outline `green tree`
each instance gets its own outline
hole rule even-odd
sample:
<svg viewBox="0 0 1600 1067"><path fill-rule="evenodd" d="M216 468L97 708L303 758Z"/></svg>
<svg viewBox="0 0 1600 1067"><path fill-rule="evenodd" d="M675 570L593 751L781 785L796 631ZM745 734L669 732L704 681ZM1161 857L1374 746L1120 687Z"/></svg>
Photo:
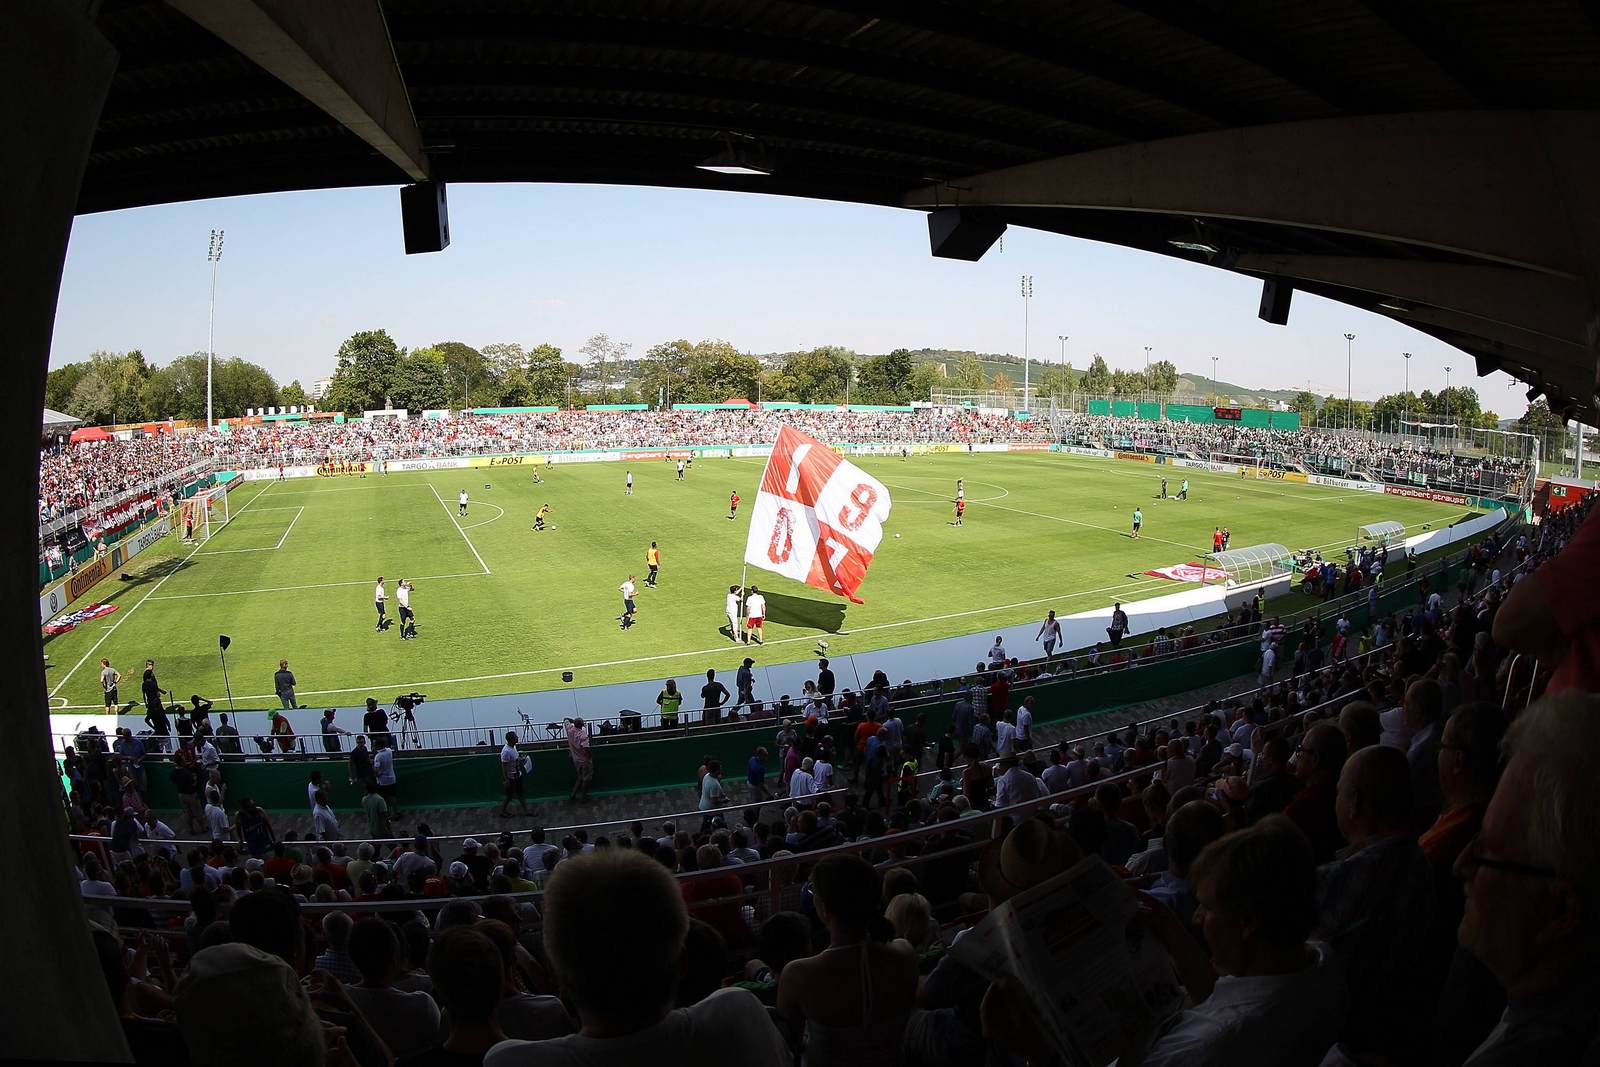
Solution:
<svg viewBox="0 0 1600 1067"><path fill-rule="evenodd" d="M1290 403L1290 407L1299 413L1302 425L1309 426L1314 423L1317 415L1318 403L1315 394L1308 391L1303 390L1296 393Z"/></svg>
<svg viewBox="0 0 1600 1067"><path fill-rule="evenodd" d="M948 375L948 386L952 391L961 393L980 392L985 388L986 379L981 365L972 353L963 353L958 359L954 368Z"/></svg>
<svg viewBox="0 0 1600 1067"><path fill-rule="evenodd" d="M1144 376L1146 391L1163 398L1172 396L1177 391L1179 378L1175 365L1167 360L1160 360L1150 365Z"/></svg>
<svg viewBox="0 0 1600 1067"><path fill-rule="evenodd" d="M674 403L696 402L689 399L690 389L690 360L693 346L685 339L657 343L649 348L638 364L640 391L648 403L670 405Z"/></svg>
<svg viewBox="0 0 1600 1067"><path fill-rule="evenodd" d="M1113 390L1113 377L1103 357L1095 353L1088 369L1083 376L1080 383L1081 391L1093 395L1102 396L1111 394Z"/></svg>
<svg viewBox="0 0 1600 1067"><path fill-rule="evenodd" d="M852 377L853 365L843 349L825 346L803 353L791 354L776 374L770 377L767 391L772 398L792 400L805 403L843 403Z"/></svg>
<svg viewBox="0 0 1600 1067"><path fill-rule="evenodd" d="M428 349L437 353L444 364L450 400L464 407L501 405L505 384L503 380L507 368L489 358L490 345L481 351L460 341L442 341L429 345ZM520 370L521 359L514 362Z"/></svg>
<svg viewBox="0 0 1600 1067"><path fill-rule="evenodd" d="M390 407L392 384L403 353L386 330L359 331L345 341L338 350L335 373L324 401L331 409L352 412Z"/></svg>
<svg viewBox="0 0 1600 1067"><path fill-rule="evenodd" d="M683 402L718 403L737 398L754 399L757 394L761 371L760 362L753 356L741 353L727 340L707 339L696 343L690 349L688 363L688 388Z"/></svg>
<svg viewBox="0 0 1600 1067"><path fill-rule="evenodd" d="M297 406L304 407L310 403L310 397L297 378L279 390L279 399L282 404L289 406Z"/></svg>
<svg viewBox="0 0 1600 1067"><path fill-rule="evenodd" d="M630 343L613 341L606 333L599 333L588 339L580 351L586 362L586 376L592 376L595 383L596 394L602 403L608 402L617 384L618 364L625 360L631 347Z"/></svg>
<svg viewBox="0 0 1600 1067"><path fill-rule="evenodd" d="M69 363L48 372L46 381L44 402L46 407L59 411L66 412L70 397L78 384L88 372L90 365L86 362Z"/></svg>
<svg viewBox="0 0 1600 1067"><path fill-rule="evenodd" d="M564 362L560 348L547 343L541 343L528 352L526 358L527 389L525 402L531 405L559 405L565 402L568 380L578 377L576 365Z"/></svg>
<svg viewBox="0 0 1600 1067"><path fill-rule="evenodd" d="M168 418L189 417L181 413L181 398L178 386L178 374L169 366L154 371L147 377L141 390L140 405L146 419L156 421Z"/></svg>
<svg viewBox="0 0 1600 1067"><path fill-rule="evenodd" d="M930 400L932 391L946 389L946 379L941 372L942 364L922 363L915 366L908 379L906 389L906 402L918 401L923 402Z"/></svg>
<svg viewBox="0 0 1600 1067"><path fill-rule="evenodd" d="M1012 392L1014 387L1010 378L1003 372L997 372L990 381L989 386L990 390L997 393L1008 393Z"/></svg>
<svg viewBox="0 0 1600 1067"><path fill-rule="evenodd" d="M214 414L216 418L240 417L248 410L276 406L279 402L277 386L270 374L263 367L238 357L215 359L213 365Z"/></svg>
<svg viewBox="0 0 1600 1067"><path fill-rule="evenodd" d="M78 380L64 407L65 412L90 424L101 424L113 422L116 398L114 390L106 375L101 370L91 367Z"/></svg>
<svg viewBox="0 0 1600 1067"><path fill-rule="evenodd" d="M1128 371L1119 369L1112 372L1111 376L1112 394L1119 396L1136 396L1148 392L1147 383L1144 373L1137 371Z"/></svg>
<svg viewBox="0 0 1600 1067"><path fill-rule="evenodd" d="M432 347L416 350L401 357L391 377L390 390L391 406L404 408L412 412L441 408L448 403L450 388L444 354Z"/></svg>
<svg viewBox="0 0 1600 1067"><path fill-rule="evenodd" d="M912 380L915 368L911 353L903 349L897 349L885 355L873 357L863 361L858 369L857 381L853 396L859 403L902 405L913 399L927 399L926 391L916 398L912 391Z"/></svg>
<svg viewBox="0 0 1600 1067"><path fill-rule="evenodd" d="M1372 426L1373 414L1373 406L1370 402L1362 401L1347 402L1344 397L1329 396L1325 397L1317 420L1318 426L1336 429L1343 429L1348 425L1355 429L1367 429Z"/></svg>

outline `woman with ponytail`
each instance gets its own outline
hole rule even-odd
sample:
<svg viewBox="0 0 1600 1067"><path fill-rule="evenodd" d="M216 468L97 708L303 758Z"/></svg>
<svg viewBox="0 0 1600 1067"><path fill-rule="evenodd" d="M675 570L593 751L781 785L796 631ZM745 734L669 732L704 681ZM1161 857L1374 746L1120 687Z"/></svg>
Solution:
<svg viewBox="0 0 1600 1067"><path fill-rule="evenodd" d="M798 1035L804 1027L803 1063L808 1067L888 1067L901 1061L906 1023L915 1006L919 962L916 950L906 941L898 939L882 911L881 880L876 870L857 855L829 857L816 864L812 877L812 895L817 919L828 932L828 946L814 956L793 961L782 971L778 992L778 1009Z"/></svg>

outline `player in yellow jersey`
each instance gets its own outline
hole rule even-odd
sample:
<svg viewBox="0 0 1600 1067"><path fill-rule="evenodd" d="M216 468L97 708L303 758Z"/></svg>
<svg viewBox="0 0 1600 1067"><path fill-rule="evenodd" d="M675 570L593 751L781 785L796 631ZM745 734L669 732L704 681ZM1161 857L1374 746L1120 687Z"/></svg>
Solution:
<svg viewBox="0 0 1600 1067"><path fill-rule="evenodd" d="M661 555L656 542L652 541L646 552L646 561L648 572L644 583L646 587L656 588L660 559Z"/></svg>
<svg viewBox="0 0 1600 1067"><path fill-rule="evenodd" d="M541 532L546 529L546 520L550 510L550 505L547 503L543 503L536 513L533 530Z"/></svg>

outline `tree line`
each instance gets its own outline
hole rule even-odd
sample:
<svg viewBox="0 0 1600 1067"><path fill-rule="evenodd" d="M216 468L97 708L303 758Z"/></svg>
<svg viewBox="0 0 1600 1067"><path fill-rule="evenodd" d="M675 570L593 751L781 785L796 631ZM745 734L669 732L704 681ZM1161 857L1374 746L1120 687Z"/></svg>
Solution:
<svg viewBox="0 0 1600 1067"><path fill-rule="evenodd" d="M1436 392L1429 390L1384 395L1373 401L1350 401L1330 394L1319 399L1314 393L1302 390L1295 395L1289 406L1300 412L1303 425L1338 428L1349 425L1356 429L1400 433L1403 421L1441 423L1480 428L1496 428L1501 418L1494 411L1484 410L1476 390L1466 386L1455 386Z"/></svg>
<svg viewBox="0 0 1600 1067"><path fill-rule="evenodd" d="M151 365L140 350L125 352L94 352L87 360L66 364L47 373L44 405L95 425L180 419L203 420L206 416L206 352L184 355L161 367ZM212 373L213 409L218 417L242 415L247 408L307 403L307 396L297 380L280 387L263 367L238 357L216 357Z"/></svg>

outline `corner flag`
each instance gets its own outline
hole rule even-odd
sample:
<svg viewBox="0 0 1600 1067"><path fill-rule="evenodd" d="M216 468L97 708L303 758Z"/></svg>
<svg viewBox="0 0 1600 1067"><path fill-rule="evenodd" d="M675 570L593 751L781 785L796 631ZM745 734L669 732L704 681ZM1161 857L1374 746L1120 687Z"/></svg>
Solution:
<svg viewBox="0 0 1600 1067"><path fill-rule="evenodd" d="M864 603L856 594L881 538L891 504L888 488L818 440L785 425L781 430L766 466L752 512L745 556L746 563Z"/></svg>

